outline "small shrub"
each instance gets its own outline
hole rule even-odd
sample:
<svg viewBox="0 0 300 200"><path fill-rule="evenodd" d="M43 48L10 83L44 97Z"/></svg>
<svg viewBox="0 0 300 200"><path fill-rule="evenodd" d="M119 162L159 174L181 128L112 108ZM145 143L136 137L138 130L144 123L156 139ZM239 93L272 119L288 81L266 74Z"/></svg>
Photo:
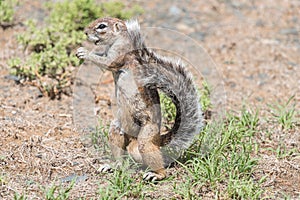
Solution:
<svg viewBox="0 0 300 200"><path fill-rule="evenodd" d="M14 13L15 15L14 7L17 5L18 1L16 0L0 0L0 24L3 28L4 27L8 26L12 24L14 20Z"/></svg>
<svg viewBox="0 0 300 200"><path fill-rule="evenodd" d="M50 11L49 17L45 20L47 25L42 28L37 26L36 22L32 20L25 22L28 28L26 33L18 35L18 41L30 52L28 57L24 62L20 62L20 59L14 59L8 63L12 69L11 73L19 77L25 81L33 82L43 93L51 98L59 97L61 93L70 94L69 86L73 83L72 76L73 66L79 66L79 61L72 52L85 38L83 30L89 23L97 18L105 16L118 17L124 19L142 11L136 7L130 10L125 10L124 4L117 2L107 2L97 6L93 0L65 0L65 1L54 3L47 3L46 6Z"/></svg>

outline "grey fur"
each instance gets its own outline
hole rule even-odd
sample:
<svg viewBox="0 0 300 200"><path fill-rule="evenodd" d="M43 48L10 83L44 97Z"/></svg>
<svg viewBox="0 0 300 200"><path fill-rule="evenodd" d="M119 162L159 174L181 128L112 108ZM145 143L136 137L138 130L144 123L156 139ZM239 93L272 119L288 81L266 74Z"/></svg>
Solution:
<svg viewBox="0 0 300 200"><path fill-rule="evenodd" d="M157 54L146 47L140 32L140 28L138 22L135 20L131 20L126 23L128 33L134 48L134 52L139 60L139 63L147 63L140 66L137 80L142 84L148 87L158 88L171 98L177 109L177 114L174 127L171 131L171 140L167 145L162 148L163 152L172 152L173 156L169 153L167 153L167 157L175 157L177 158L180 153L190 147L194 140L200 133L200 132L203 127L203 117L199 100L200 97L193 81L192 75L188 72L186 68L183 64L180 59L176 60L164 57Z"/></svg>

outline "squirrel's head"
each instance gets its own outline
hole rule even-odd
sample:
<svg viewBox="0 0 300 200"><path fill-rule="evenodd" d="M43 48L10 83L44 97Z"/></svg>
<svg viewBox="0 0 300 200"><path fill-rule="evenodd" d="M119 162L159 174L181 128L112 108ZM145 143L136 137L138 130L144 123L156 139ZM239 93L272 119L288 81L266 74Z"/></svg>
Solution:
<svg viewBox="0 0 300 200"><path fill-rule="evenodd" d="M106 17L108 18L100 18L91 23L88 27L85 28L85 33L90 41L94 42L97 46L99 44L108 45L112 44L119 36L121 34L122 34L127 31L127 29L124 21L121 20L116 18L112 18Z"/></svg>

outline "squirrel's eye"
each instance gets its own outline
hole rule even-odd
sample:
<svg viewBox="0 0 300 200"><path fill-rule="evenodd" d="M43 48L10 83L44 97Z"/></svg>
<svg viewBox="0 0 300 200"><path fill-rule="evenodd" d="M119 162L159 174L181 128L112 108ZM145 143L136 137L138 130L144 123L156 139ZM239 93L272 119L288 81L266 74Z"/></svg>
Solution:
<svg viewBox="0 0 300 200"><path fill-rule="evenodd" d="M104 24L100 24L97 28L98 29L103 29L107 27L108 26Z"/></svg>

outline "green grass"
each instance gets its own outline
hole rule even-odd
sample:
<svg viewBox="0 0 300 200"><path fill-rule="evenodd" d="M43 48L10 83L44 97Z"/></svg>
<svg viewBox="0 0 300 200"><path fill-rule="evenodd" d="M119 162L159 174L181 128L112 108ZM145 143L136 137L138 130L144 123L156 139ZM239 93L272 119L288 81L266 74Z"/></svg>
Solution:
<svg viewBox="0 0 300 200"><path fill-rule="evenodd" d="M143 199L145 198L145 196L149 190L148 184L142 181L140 176L136 173L137 169L137 165L133 165L129 158L125 159L119 169L114 171L110 176L108 180L108 185L103 186L99 186L98 194L101 198L102 199L122 199L126 198Z"/></svg>
<svg viewBox="0 0 300 200"><path fill-rule="evenodd" d="M41 199L50 200L65 200L70 199L71 193L71 191L75 185L76 179L73 179L70 183L66 185L54 183L49 187L44 186L40 186L40 190L43 195L43 198ZM16 192L14 195L14 200L26 200L29 198L25 195L27 194L20 194Z"/></svg>
<svg viewBox="0 0 300 200"><path fill-rule="evenodd" d="M166 129L169 130L171 129L174 122L175 122L176 112L176 107L173 103L171 99L162 92L159 92L160 101L161 105L162 121L162 127L168 128ZM199 87L198 90L200 97L199 101L202 107L202 110L205 114L205 112L209 112L212 107L211 101L210 99L211 89L207 82L205 81L203 81L201 89Z"/></svg>
<svg viewBox="0 0 300 200"><path fill-rule="evenodd" d="M276 156L276 158L280 159L289 158L293 157L298 155L299 157L300 153L296 147L294 148L289 148L285 146L287 145L282 142L278 142L280 143L278 144L273 148L267 148L267 150Z"/></svg>
<svg viewBox="0 0 300 200"><path fill-rule="evenodd" d="M191 147L190 151L186 153L185 157L189 158L185 163L180 165L184 168L186 175L184 178L185 182L176 187L175 186L176 192L182 199L196 199L202 191L202 188L206 188L215 198L250 199L259 199L262 192L258 183L253 180L252 175L257 164L257 160L251 157L253 150L254 143L253 138L258 122L258 112L248 111L243 109L240 116L229 114L224 122L213 124L208 124L197 142Z"/></svg>
<svg viewBox="0 0 300 200"><path fill-rule="evenodd" d="M5 175L1 173L0 176L0 185L5 185L7 181L6 178L6 176ZM0 159L0 161L1 161L1 160Z"/></svg>
<svg viewBox="0 0 300 200"><path fill-rule="evenodd" d="M297 114L295 106L296 106L295 97L295 95L294 95L290 97L286 103L282 103L278 102L274 104L270 104L269 107L274 118L278 124L280 124L282 129L284 130L288 130L293 128L296 124L297 120L296 115Z"/></svg>
<svg viewBox="0 0 300 200"><path fill-rule="evenodd" d="M46 188L44 187L40 188L44 191L45 195L45 199L48 200L64 200L69 199L70 195L70 192L74 186L76 180L74 179L69 185L65 186L60 185L56 185L54 184L49 187L51 188Z"/></svg>
<svg viewBox="0 0 300 200"><path fill-rule="evenodd" d="M202 88L198 90L200 94L201 98L200 97L200 101L202 108L203 112L205 112L209 111L212 107L211 99L210 98L211 92L211 88L207 81L203 81L202 86Z"/></svg>
<svg viewBox="0 0 300 200"><path fill-rule="evenodd" d="M99 124L94 132L92 132L91 136L91 140L93 145L96 150L100 150L104 153L107 153L109 150L108 141L109 127L108 123L106 126L100 119Z"/></svg>
<svg viewBox="0 0 300 200"><path fill-rule="evenodd" d="M21 194L15 193L14 198L14 200L27 200L28 198L23 194L19 195Z"/></svg>
<svg viewBox="0 0 300 200"><path fill-rule="evenodd" d="M163 93L161 92L159 92L160 101L161 105L162 121L162 126L167 128L168 130L172 128L173 123L175 122L176 112L176 108L171 99Z"/></svg>

